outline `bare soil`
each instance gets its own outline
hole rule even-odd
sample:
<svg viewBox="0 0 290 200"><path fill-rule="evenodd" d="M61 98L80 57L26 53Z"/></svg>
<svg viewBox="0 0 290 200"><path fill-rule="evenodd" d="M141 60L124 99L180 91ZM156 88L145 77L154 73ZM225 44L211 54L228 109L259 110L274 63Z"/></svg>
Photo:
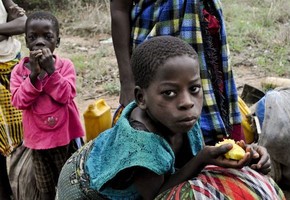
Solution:
<svg viewBox="0 0 290 200"><path fill-rule="evenodd" d="M93 56L93 55L98 53L101 49L105 48L112 52L113 52L113 48L112 43L104 44L100 44L100 42L110 38L110 36L106 35L101 35L90 37L81 37L75 36L67 35L61 38L61 46L57 49L55 53L65 58L69 58L77 52L80 51L80 52L84 51L88 54ZM118 102L118 95L109 95L102 86L101 81L85 80L83 84L78 86L78 93L76 98L76 102L81 116L82 122L84 122L83 115L89 104L90 104L101 98L104 99L111 108L113 114L118 107L119 103ZM111 54L108 56L100 58L103 59L106 66L104 67L111 67L112 74L118 73L117 63L114 54ZM88 79L87 74L81 73L77 73L78 77L76 78L84 79ZM96 71L92 70L88 70L87 73L97 73L97 68ZM96 68L101 66L96 66Z"/></svg>
<svg viewBox="0 0 290 200"><path fill-rule="evenodd" d="M109 40L111 35L105 35L89 37L82 37L66 35L61 38L61 45L56 51L60 56L68 58L77 51L86 51L89 55L93 55L98 53L101 49L105 48L113 52L113 48L112 44ZM92 102L100 98L104 98L111 107L113 112L118 106L118 95L108 95L104 89L101 84L96 81L96 82L92 84L88 84L84 86L80 86L81 90L80 90L76 99L80 112L83 113L88 105ZM241 94L245 83L257 88L261 90L261 82L267 73L255 66L252 66L240 64L240 65L233 66L233 71L235 79L239 94ZM111 69L112 74L118 73L117 62L113 53L108 56L102 58ZM98 94L90 95L90 93L94 93L98 90ZM104 42L108 39L108 43ZM88 73L92 73L89 70ZM71 49L75 49L74 51Z"/></svg>

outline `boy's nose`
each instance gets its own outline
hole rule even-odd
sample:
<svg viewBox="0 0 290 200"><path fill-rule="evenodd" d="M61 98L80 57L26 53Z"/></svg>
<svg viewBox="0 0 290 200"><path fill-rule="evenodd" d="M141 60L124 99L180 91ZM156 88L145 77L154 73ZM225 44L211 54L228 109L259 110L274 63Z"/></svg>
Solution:
<svg viewBox="0 0 290 200"><path fill-rule="evenodd" d="M193 107L194 105L193 97L192 95L188 93L183 93L185 94L181 95L179 102L179 108L182 109L189 109Z"/></svg>
<svg viewBox="0 0 290 200"><path fill-rule="evenodd" d="M36 42L36 45L39 46L44 46L45 44L44 39L40 38L38 38Z"/></svg>

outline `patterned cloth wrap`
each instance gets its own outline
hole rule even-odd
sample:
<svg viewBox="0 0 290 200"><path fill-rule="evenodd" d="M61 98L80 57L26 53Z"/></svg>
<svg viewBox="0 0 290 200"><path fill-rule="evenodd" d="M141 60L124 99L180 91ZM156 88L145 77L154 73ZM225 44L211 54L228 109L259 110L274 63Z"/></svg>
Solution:
<svg viewBox="0 0 290 200"><path fill-rule="evenodd" d="M101 196L98 192L90 188L90 183L89 176L85 170L85 164L88 156L90 152L93 147L93 139L83 146L68 159L63 168L60 174L58 185L58 189L56 199L59 200L72 199L77 200L90 199L101 200L106 198Z"/></svg>
<svg viewBox="0 0 290 200"><path fill-rule="evenodd" d="M197 177L190 180L182 183L176 186L171 189L164 192L157 197L156 200L177 200L181 199L194 200L192 199L201 200L269 200L286 200L286 199L282 191L272 179L266 176L264 176L253 170L248 167L245 167L241 169L227 169L211 165L208 165Z"/></svg>
<svg viewBox="0 0 290 200"><path fill-rule="evenodd" d="M9 85L10 81L9 80L12 68L18 61L18 59L14 59L16 60L4 63L0 63L0 120L0 153L6 156L10 154L10 152L22 142L23 135L22 120L22 112L14 108L10 103L11 99L11 94L9 90Z"/></svg>
<svg viewBox="0 0 290 200"><path fill-rule="evenodd" d="M133 166L143 166L158 174L174 173L174 153L168 144L158 136L148 132L146 133L131 129L128 120L129 114L137 104L131 103L125 109L117 123L113 128L102 133L94 140L86 144L71 157L64 166L59 178L57 198L61 200L72 199L105 199L104 196L109 199L126 200L140 199L135 188L131 186L123 190L114 190L111 188L101 188L121 170ZM159 195L156 199L217 199L243 199L247 200L256 199L276 200L280 199L285 200L282 192L273 180L247 167L240 169L226 169L214 166L207 166L198 176L188 181L186 181ZM188 135L192 150L194 156L200 151L203 145L199 126L194 126L195 133L190 131ZM96 192L101 189L100 194Z"/></svg>
<svg viewBox="0 0 290 200"><path fill-rule="evenodd" d="M227 107L227 112L228 122L225 122L222 117L214 92L211 70L208 66L205 55L204 37L201 28L201 22L205 21L202 11L204 7L202 0L135 0L132 10L131 17L132 21L131 22L132 29L131 36L132 49L146 40L152 37L162 35L167 35L176 36L182 39L191 45L198 52L200 61L202 83L204 95L204 104L200 122L202 131L204 136L213 137L219 136L219 139L224 134L228 137L233 125L241 123L241 117L238 105L238 95L229 61L229 50L227 42L225 24L222 13L220 0L205 1L207 2L211 2L211 6L214 10L216 18L220 21L221 55L222 70L224 85L224 96ZM217 135L212 136L213 133Z"/></svg>

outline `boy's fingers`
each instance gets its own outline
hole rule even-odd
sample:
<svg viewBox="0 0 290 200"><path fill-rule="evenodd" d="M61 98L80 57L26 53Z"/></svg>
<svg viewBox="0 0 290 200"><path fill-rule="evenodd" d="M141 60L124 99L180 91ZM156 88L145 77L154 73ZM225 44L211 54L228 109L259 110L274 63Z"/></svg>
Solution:
<svg viewBox="0 0 290 200"><path fill-rule="evenodd" d="M35 51L31 51L30 53L34 58L38 58L42 56L42 51L40 50L41 51L37 50Z"/></svg>
<svg viewBox="0 0 290 200"><path fill-rule="evenodd" d="M246 152L244 156L241 160L239 160L240 163L247 164L245 163L249 162L250 158L250 152Z"/></svg>
<svg viewBox="0 0 290 200"><path fill-rule="evenodd" d="M225 167L237 168L241 168L245 166L247 163L248 161L249 163L249 155L250 157L249 153L246 153L244 157L241 160L237 161L238 160L224 159L223 161L223 165L224 163Z"/></svg>
<svg viewBox="0 0 290 200"><path fill-rule="evenodd" d="M35 56L35 58L39 58L44 54L40 53L37 53Z"/></svg>
<svg viewBox="0 0 290 200"><path fill-rule="evenodd" d="M50 50L48 48L44 48L43 50L42 48L42 52L44 56L46 56L50 55Z"/></svg>
<svg viewBox="0 0 290 200"><path fill-rule="evenodd" d="M250 156L250 154L248 151L241 160L236 161L236 163L234 163L232 167L235 168L240 168L244 167L248 163L250 159L249 160Z"/></svg>
<svg viewBox="0 0 290 200"><path fill-rule="evenodd" d="M233 145L231 144L224 144L222 145L218 148L217 153L219 155L227 153L229 150L233 148Z"/></svg>

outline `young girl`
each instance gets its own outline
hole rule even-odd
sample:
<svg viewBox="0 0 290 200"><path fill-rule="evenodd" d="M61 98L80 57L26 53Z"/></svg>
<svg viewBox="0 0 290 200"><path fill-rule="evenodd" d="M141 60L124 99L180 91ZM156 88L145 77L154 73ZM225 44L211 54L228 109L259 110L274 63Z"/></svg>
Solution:
<svg viewBox="0 0 290 200"><path fill-rule="evenodd" d="M136 87L134 91L135 101L126 106L120 118L114 127L104 132L93 141L87 144L70 158L64 166L59 178L57 196L59 200L74 199L145 199L152 200L159 195L166 195L167 190L196 177L206 165L212 164L223 167L230 167L229 172L234 172L231 178L242 174L242 180L235 186L241 188L237 191L241 196L246 192L254 199L258 197L266 199L276 199L283 198L281 191L271 180L252 169L268 174L270 167L269 158L265 149L258 146L246 146L243 142L239 143L247 152L240 161L228 160L223 155L233 147L229 144L218 147L210 146L204 146L199 124L199 120L203 102L203 96L197 54L190 45L175 37L164 36L150 39L137 47L132 56L132 64ZM221 185L220 191L227 199L231 199L233 191L226 190L226 185L222 185L222 179L229 174L226 168L221 168L224 177L217 179L213 176L207 176L208 179L218 180L215 185L207 185L208 189ZM192 199L202 199L196 187L189 187L193 192ZM218 193L209 193L207 199L218 199ZM248 193L248 189L253 185L256 191ZM188 195L186 199L191 199Z"/></svg>
<svg viewBox="0 0 290 200"><path fill-rule="evenodd" d="M37 185L42 195L41 199L55 199L55 188L57 184L58 177L62 167L71 154L71 147L75 138L82 137L84 133L80 122L79 115L74 99L76 95L76 74L73 64L70 60L61 58L53 54L54 50L60 44L59 31L59 25L57 20L52 14L45 12L37 12L30 15L26 21L25 34L25 38L27 47L30 51L29 57L25 57L12 71L11 80L12 104L19 109L23 110L24 143L26 147L33 149L33 160Z"/></svg>

